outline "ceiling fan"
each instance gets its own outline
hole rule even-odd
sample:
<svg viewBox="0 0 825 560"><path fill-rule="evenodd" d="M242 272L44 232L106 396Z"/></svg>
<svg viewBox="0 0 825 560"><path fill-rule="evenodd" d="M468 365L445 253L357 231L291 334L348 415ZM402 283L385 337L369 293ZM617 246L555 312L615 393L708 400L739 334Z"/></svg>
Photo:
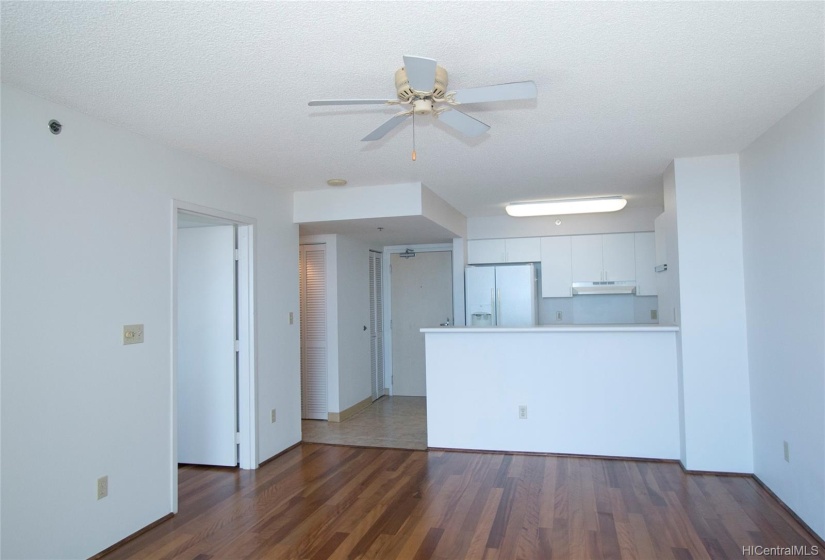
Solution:
<svg viewBox="0 0 825 560"><path fill-rule="evenodd" d="M411 116L432 114L445 124L465 135L471 137L479 136L488 130L490 126L456 109L459 105L511 100L534 99L538 96L534 81L517 82L463 89L447 92L447 73L434 59L404 55L404 66L395 72L395 83L398 99L339 99L310 101L308 106L347 105L363 105L380 104L395 105L408 104L410 108L395 115L362 139L362 141L374 141L380 139Z"/></svg>

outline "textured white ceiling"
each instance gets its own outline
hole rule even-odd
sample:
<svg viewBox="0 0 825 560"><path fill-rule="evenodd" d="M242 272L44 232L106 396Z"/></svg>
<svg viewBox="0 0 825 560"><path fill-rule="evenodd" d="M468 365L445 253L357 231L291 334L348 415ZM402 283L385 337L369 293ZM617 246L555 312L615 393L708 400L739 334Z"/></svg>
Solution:
<svg viewBox="0 0 825 560"><path fill-rule="evenodd" d="M421 181L469 217L501 214L507 201L587 195L624 194L634 206L661 205L661 173L671 158L737 152L825 82L822 2L585 3L581 2L2 2L2 80L9 84L263 179L275 188L291 190L326 188L325 179L342 176L355 186ZM435 58L449 71L450 87L459 88L531 79L538 85L538 100L479 105L467 112L493 127L479 139L464 139L440 123L416 119L417 162L410 162L412 130L406 123L375 144L359 140L395 112L381 107L309 108L306 101L319 98L394 97L393 74L405 53Z"/></svg>

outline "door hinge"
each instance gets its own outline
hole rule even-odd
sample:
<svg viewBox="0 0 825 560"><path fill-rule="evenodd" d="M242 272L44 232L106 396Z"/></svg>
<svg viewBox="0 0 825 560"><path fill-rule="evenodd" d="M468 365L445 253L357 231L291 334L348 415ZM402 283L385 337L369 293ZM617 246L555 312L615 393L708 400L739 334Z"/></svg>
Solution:
<svg viewBox="0 0 825 560"><path fill-rule="evenodd" d="M234 350L235 352L239 352L240 348L240 345L239 340L235 340L234 343Z"/></svg>
<svg viewBox="0 0 825 560"><path fill-rule="evenodd" d="M240 444L241 440L241 436L240 432L236 432L235 437L235 442L236 444Z"/></svg>
<svg viewBox="0 0 825 560"><path fill-rule="evenodd" d="M239 261L239 251L238 249L234 249L234 259L235 261Z"/></svg>

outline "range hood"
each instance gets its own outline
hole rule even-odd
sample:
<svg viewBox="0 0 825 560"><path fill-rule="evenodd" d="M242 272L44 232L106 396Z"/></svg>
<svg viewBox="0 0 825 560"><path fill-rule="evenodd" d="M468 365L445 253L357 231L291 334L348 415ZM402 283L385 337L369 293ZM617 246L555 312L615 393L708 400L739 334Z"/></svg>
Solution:
<svg viewBox="0 0 825 560"><path fill-rule="evenodd" d="M599 281L595 282L580 282L572 283L572 295L598 295L621 294L635 294L636 288L636 283L631 281Z"/></svg>

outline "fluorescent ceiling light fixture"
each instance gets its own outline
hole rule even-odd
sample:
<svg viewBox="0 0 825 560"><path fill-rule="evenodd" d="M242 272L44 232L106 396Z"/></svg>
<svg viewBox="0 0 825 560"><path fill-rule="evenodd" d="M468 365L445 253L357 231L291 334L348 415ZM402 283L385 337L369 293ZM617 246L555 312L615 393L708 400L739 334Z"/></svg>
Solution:
<svg viewBox="0 0 825 560"><path fill-rule="evenodd" d="M593 198L515 203L506 205L506 211L510 216L519 217L592 213L618 211L625 207L627 202L622 196Z"/></svg>

